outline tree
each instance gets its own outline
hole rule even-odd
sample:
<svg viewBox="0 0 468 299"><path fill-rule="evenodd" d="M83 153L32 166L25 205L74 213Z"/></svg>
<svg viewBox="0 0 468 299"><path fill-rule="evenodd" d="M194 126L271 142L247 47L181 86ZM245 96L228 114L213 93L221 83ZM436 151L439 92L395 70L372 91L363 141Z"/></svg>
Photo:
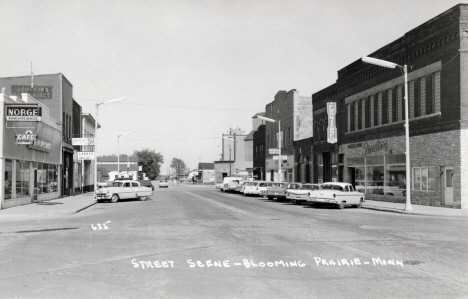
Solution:
<svg viewBox="0 0 468 299"><path fill-rule="evenodd" d="M170 167L174 169L177 176L177 178L180 174L184 174L186 170L186 165L184 161L178 158L173 158L171 163Z"/></svg>
<svg viewBox="0 0 468 299"><path fill-rule="evenodd" d="M134 151L133 155L138 156L138 165L142 167L142 172L146 174L150 179L155 179L159 176L160 172L161 165L164 161L163 157L160 152L156 153L155 150L151 150L148 148L140 151Z"/></svg>

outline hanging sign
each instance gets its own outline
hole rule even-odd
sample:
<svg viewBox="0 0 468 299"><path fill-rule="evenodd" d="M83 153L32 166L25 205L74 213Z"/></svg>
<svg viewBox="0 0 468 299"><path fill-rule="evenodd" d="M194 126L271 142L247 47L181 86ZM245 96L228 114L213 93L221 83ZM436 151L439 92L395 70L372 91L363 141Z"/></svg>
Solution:
<svg viewBox="0 0 468 299"><path fill-rule="evenodd" d="M336 102L328 102L327 105L328 122L327 135L327 142L330 143L337 143L337 138L336 117Z"/></svg>
<svg viewBox="0 0 468 299"><path fill-rule="evenodd" d="M94 152L78 152L78 160L94 160L95 158Z"/></svg>
<svg viewBox="0 0 468 299"><path fill-rule="evenodd" d="M94 145L94 138L72 138L72 145Z"/></svg>
<svg viewBox="0 0 468 299"><path fill-rule="evenodd" d="M18 145L25 145L23 144L29 145L33 144L37 139L37 134L33 134L35 133L31 130L28 130L24 132L26 133L19 133L15 135L16 143Z"/></svg>

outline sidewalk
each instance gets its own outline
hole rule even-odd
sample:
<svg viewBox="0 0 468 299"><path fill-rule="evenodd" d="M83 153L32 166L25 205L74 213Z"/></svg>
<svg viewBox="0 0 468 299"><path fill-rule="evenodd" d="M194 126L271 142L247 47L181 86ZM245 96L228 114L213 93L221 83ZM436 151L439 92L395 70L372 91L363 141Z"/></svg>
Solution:
<svg viewBox="0 0 468 299"><path fill-rule="evenodd" d="M437 207L420 205L412 204L412 211L405 211L405 204L403 203L384 202L380 201L367 200L363 203L362 208L374 210L390 212L406 214L415 215L437 216L448 217L461 217L468 218L468 210L455 209L451 208L443 207Z"/></svg>
<svg viewBox="0 0 468 299"><path fill-rule="evenodd" d="M94 195L93 191L88 193L55 199L47 201L18 206L0 210L0 220L19 219L39 219L59 217L66 215L70 215L75 214L80 211L95 204Z"/></svg>

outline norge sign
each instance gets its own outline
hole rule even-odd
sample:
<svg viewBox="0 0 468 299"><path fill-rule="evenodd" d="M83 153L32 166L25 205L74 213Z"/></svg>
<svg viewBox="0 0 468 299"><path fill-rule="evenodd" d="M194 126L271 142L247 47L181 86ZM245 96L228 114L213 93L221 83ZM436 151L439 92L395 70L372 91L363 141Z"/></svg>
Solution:
<svg viewBox="0 0 468 299"><path fill-rule="evenodd" d="M6 120L9 121L41 121L42 112L41 107L37 106L25 105L7 105L6 108Z"/></svg>

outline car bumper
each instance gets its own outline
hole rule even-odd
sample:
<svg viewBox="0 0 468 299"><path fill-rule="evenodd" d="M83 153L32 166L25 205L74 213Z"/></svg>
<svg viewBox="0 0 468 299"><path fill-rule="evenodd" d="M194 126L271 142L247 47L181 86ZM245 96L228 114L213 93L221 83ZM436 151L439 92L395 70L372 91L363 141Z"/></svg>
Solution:
<svg viewBox="0 0 468 299"><path fill-rule="evenodd" d="M323 203L338 204L337 200L336 199L322 198L308 198L307 201L309 203Z"/></svg>
<svg viewBox="0 0 468 299"><path fill-rule="evenodd" d="M95 194L94 199L99 200L106 200L111 199L112 195L110 194L105 194L101 193L99 194Z"/></svg>

